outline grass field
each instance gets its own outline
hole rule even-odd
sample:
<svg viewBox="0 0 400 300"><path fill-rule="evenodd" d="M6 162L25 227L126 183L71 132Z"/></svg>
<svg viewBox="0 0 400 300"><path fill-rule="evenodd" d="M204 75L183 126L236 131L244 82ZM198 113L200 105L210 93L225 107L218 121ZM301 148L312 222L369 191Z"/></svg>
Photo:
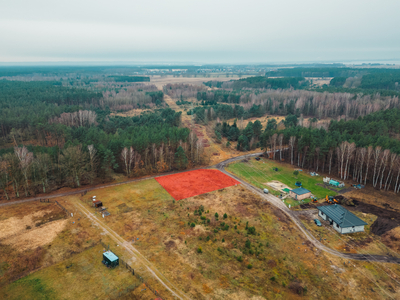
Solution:
<svg viewBox="0 0 400 300"><path fill-rule="evenodd" d="M323 183L323 179L322 176L312 176L304 172L300 172L296 177L293 173L296 168L290 165L263 158L259 161L251 159L247 162L236 162L229 165L227 170L247 180L247 181L260 188L268 187L266 183L275 180L279 181L287 185L292 189L296 188L295 183L297 181L301 181L304 188L310 190L318 199L325 198L326 195L333 196L337 195L337 193L318 185ZM273 168L278 168L278 172L274 171Z"/></svg>
<svg viewBox="0 0 400 300"><path fill-rule="evenodd" d="M111 269L106 268L101 262L102 258L103 248L100 244L62 262L41 270L21 279L16 281L0 290L3 299L109 299L116 299L122 296L126 296L136 294L145 293L148 291L143 291L139 281L125 268L121 266ZM152 293L149 293L147 298L142 299L151 299Z"/></svg>
<svg viewBox="0 0 400 300"><path fill-rule="evenodd" d="M379 285L389 290L394 284L383 271L366 262L355 262L350 265L341 259L321 252L305 241L295 226L286 216L239 185L200 195L176 202L154 179L100 190L86 194L83 198L89 198L95 194L105 206L110 207L111 215L103 220L115 231L129 241L135 237L134 246L174 284L191 298L202 299L325 299L381 299L384 294L367 278L372 278L379 281ZM387 266L398 276L400 271L391 266ZM255 227L255 234L251 234L246 228ZM391 295L398 296L395 289ZM363 274L359 274L359 269L363 269Z"/></svg>

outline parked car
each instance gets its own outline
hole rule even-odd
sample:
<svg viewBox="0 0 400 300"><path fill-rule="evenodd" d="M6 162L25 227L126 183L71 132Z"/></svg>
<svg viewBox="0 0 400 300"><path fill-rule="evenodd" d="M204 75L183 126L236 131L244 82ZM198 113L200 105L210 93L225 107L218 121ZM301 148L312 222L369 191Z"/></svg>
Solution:
<svg viewBox="0 0 400 300"><path fill-rule="evenodd" d="M322 226L321 222L317 219L314 219L315 224L318 226Z"/></svg>

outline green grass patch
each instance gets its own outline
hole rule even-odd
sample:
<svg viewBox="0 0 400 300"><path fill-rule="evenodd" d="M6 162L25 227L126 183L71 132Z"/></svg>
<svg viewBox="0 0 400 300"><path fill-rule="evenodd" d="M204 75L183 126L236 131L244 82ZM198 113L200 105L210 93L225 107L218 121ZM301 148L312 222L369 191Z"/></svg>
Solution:
<svg viewBox="0 0 400 300"><path fill-rule="evenodd" d="M301 181L304 188L309 190L318 198L325 198L326 195L333 196L337 195L337 193L316 184L323 184L323 176L312 176L302 171L296 177L293 173L295 169L294 167L287 164L283 164L275 161L264 159L257 161L252 159L248 162L237 162L230 164L227 168L227 170L243 178L250 183L262 189L267 188L275 195L281 193L270 189L273 189L265 183L275 180L279 181L293 189L296 188L295 183L297 181ZM274 171L273 168L278 168L278 171Z"/></svg>

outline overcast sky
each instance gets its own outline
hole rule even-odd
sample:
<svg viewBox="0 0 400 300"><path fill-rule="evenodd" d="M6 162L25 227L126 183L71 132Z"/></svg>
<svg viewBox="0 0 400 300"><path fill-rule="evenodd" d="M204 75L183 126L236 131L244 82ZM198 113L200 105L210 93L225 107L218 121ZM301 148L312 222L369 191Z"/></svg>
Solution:
<svg viewBox="0 0 400 300"><path fill-rule="evenodd" d="M0 62L93 61L174 62L227 63L308 62L315 61L377 60L400 59L400 0L193 0L10 0L0 0Z"/></svg>

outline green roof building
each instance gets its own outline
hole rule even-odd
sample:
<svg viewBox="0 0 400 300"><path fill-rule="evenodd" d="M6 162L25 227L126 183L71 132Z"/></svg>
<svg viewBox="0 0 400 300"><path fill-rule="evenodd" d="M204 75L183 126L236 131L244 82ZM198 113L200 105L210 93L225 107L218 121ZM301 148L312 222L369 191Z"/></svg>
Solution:
<svg viewBox="0 0 400 300"><path fill-rule="evenodd" d="M368 224L362 220L346 209L340 205L334 204L335 205L319 206L317 207L319 211L318 215L323 219L329 221L335 230L343 234L347 233L362 232L364 231L364 226Z"/></svg>
<svg viewBox="0 0 400 300"><path fill-rule="evenodd" d="M103 264L104 264L108 267L114 267L119 265L119 259L114 253L110 251L107 251L103 253Z"/></svg>

